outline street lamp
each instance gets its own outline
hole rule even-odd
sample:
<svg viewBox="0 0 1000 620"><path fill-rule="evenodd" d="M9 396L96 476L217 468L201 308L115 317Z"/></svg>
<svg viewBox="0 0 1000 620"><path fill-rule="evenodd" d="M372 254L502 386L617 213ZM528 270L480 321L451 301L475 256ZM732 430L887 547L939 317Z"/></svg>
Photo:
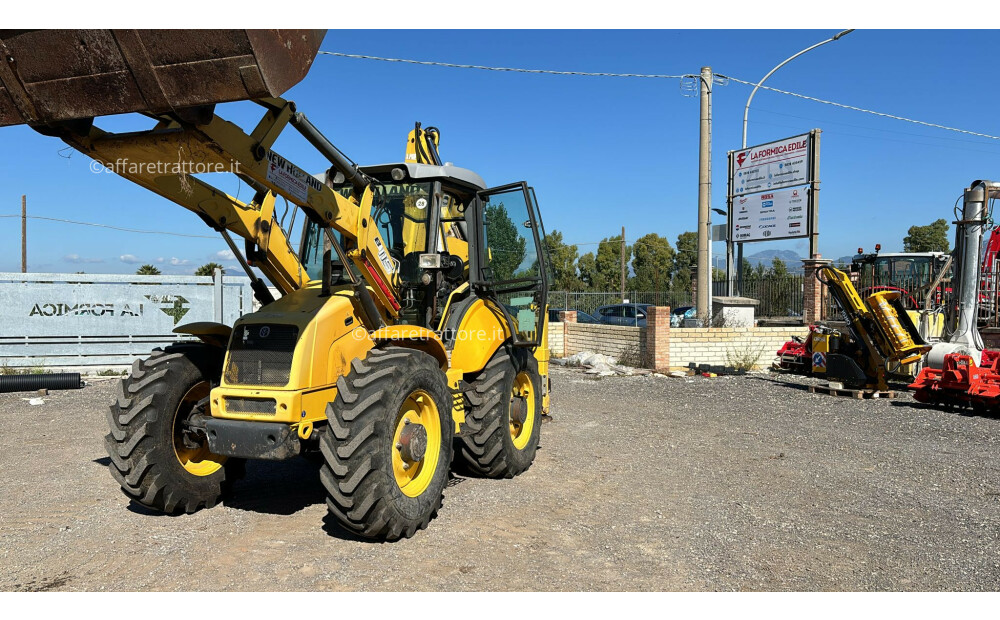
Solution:
<svg viewBox="0 0 1000 620"><path fill-rule="evenodd" d="M848 29L840 32L832 37L804 49L784 60L772 69L755 85L746 102L743 118L741 149L745 149L747 142L747 133L748 117L750 105L757 91L764 82L779 69L792 60L810 51L840 38L854 31L854 29ZM738 243L738 264L736 268L738 287L742 294L742 275L743 243ZM727 273L732 274L732 240L727 242Z"/></svg>

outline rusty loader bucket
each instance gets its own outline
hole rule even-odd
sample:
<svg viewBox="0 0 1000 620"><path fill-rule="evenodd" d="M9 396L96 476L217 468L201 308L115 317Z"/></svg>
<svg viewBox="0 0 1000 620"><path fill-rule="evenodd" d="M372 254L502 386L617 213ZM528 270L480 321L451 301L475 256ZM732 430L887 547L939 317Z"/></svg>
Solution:
<svg viewBox="0 0 1000 620"><path fill-rule="evenodd" d="M279 96L305 77L315 59L325 30L0 30L0 126L23 124L42 125L97 116L135 112L163 113L233 101Z"/></svg>

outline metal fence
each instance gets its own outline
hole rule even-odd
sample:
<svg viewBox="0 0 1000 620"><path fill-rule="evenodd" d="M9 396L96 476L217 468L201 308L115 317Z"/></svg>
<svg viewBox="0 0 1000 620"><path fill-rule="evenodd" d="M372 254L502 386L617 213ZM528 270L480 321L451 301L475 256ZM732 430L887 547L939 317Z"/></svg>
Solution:
<svg viewBox="0 0 1000 620"><path fill-rule="evenodd" d="M788 274L779 276L764 276L748 278L744 278L742 289L740 296L758 300L759 304L755 310L756 317L771 318L802 317L804 307L804 276L800 274ZM726 296L729 289L729 282L725 280L715 280L713 284L713 296ZM738 288L734 280L732 290L737 292Z"/></svg>
<svg viewBox="0 0 1000 620"><path fill-rule="evenodd" d="M38 274L0 273L0 367L104 366L129 364L137 358L146 356L154 348L189 338L172 333L176 326L199 321L210 321L232 324L239 316L252 311L252 293L248 278L225 276L150 276L95 274Z"/></svg>
<svg viewBox="0 0 1000 620"><path fill-rule="evenodd" d="M551 309L568 309L582 311L595 316L598 307L626 303L639 303L676 308L693 305L690 291L672 291L660 292L626 291L624 298L620 291L612 292L583 292L549 291L548 304Z"/></svg>
<svg viewBox="0 0 1000 620"><path fill-rule="evenodd" d="M760 302L755 311L756 316L767 318L801 317L803 313L804 276L800 274L788 274L783 276L768 276L744 279L742 296L756 299ZM675 309L694 304L690 291L663 291L659 292L625 291L624 300L621 291L605 292L576 292L557 291L549 293L548 305L552 309L572 309L595 315L597 308L627 302L665 306ZM727 280L715 280L713 284L713 296L727 296L729 288ZM737 290L734 281L732 290Z"/></svg>

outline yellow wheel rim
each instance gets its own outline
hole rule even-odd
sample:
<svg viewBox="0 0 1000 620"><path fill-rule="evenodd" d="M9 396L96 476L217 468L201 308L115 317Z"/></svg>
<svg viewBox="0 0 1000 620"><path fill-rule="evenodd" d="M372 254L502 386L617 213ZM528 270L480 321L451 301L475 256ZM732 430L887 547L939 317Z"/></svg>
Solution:
<svg viewBox="0 0 1000 620"><path fill-rule="evenodd" d="M182 399L176 410L172 426L172 442L175 455L178 461L187 472L196 476L208 476L219 470L226 461L226 457L217 455L211 453L206 442L195 448L185 446L183 428L180 422L187 419L195 406L199 401L209 396L211 385L207 382L200 382L189 389Z"/></svg>
<svg viewBox="0 0 1000 620"><path fill-rule="evenodd" d="M519 450L525 449L530 439L535 421L535 395L533 383L529 373L522 371L515 378L512 390L510 405L512 411L516 400L523 399L526 408L523 421L518 422L513 415L509 415L509 429L514 446Z"/></svg>
<svg viewBox="0 0 1000 620"><path fill-rule="evenodd" d="M393 473L397 484L404 494L410 497L416 497L426 491L434 477L440 456L442 439L441 424L438 408L430 394L423 390L415 390L409 394L400 407L396 420L393 441L391 447Z"/></svg>

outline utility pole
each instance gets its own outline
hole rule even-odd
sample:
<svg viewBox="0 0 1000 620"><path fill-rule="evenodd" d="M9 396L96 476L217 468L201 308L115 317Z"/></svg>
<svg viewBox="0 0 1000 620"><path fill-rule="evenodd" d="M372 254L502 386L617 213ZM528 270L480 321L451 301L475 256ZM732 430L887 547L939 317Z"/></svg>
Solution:
<svg viewBox="0 0 1000 620"><path fill-rule="evenodd" d="M625 228L623 225L621 236L620 254L621 256L621 294L622 302L625 303L626 274L625 245Z"/></svg>
<svg viewBox="0 0 1000 620"><path fill-rule="evenodd" d="M22 219L21 223L22 241L21 247L22 261L22 267L21 269L22 273L27 273L27 252L26 233L27 229L26 224L26 195L22 195Z"/></svg>
<svg viewBox="0 0 1000 620"><path fill-rule="evenodd" d="M697 298L695 302L697 309L697 315L704 327L709 327L711 313L710 302L712 283L712 275L709 255L711 239L710 222L711 164L711 94L713 75L710 67L701 67L699 171L698 212L697 287Z"/></svg>

